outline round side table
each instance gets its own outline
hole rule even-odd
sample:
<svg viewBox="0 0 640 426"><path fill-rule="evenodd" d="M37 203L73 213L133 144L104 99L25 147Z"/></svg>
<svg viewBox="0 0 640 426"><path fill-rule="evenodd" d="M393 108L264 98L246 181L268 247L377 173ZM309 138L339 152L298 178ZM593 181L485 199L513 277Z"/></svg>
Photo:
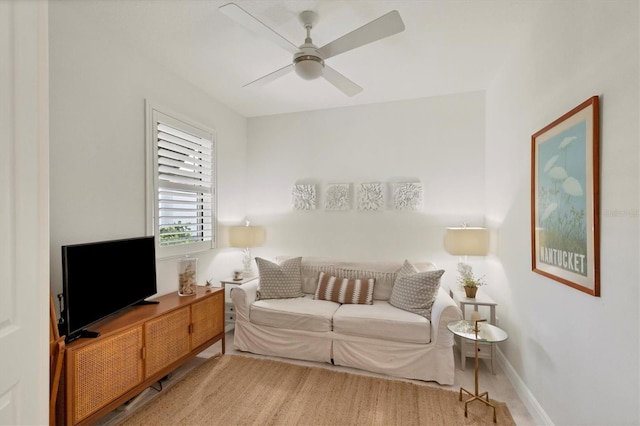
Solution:
<svg viewBox="0 0 640 426"><path fill-rule="evenodd" d="M475 321L461 320L448 323L447 328L456 335L468 340L474 341L475 345L475 392L473 393L461 387L459 393L459 400L462 401L462 397L463 391L472 397L465 402L465 417L468 417L467 407L470 402L477 400L493 408L493 422L497 423L496 412L496 407L489 402L489 396L488 392L479 393L478 374L479 363L478 352L478 342L491 343L497 343L505 340L509 337L505 331L496 326L489 324L484 319Z"/></svg>

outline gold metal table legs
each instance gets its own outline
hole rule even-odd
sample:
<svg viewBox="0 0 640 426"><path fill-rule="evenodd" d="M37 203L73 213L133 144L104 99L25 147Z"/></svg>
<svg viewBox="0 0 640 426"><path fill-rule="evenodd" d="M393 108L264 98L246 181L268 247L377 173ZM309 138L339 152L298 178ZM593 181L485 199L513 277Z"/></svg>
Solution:
<svg viewBox="0 0 640 426"><path fill-rule="evenodd" d="M472 397L465 402L465 417L468 417L468 404L476 400L481 402L488 406L492 407L493 411L493 422L497 423L496 410L496 406L489 402L489 397L488 392L484 392L481 394L479 394L478 376L479 365L478 350L478 341L476 338L475 343L475 394L461 387L459 393L459 401L462 401L463 390L467 394ZM477 323L476 326L477 329Z"/></svg>

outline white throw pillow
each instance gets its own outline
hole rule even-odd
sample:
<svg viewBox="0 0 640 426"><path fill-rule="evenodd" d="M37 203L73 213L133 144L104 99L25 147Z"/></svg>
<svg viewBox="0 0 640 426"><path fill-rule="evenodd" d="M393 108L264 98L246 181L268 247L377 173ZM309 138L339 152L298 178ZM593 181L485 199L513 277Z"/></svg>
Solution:
<svg viewBox="0 0 640 426"><path fill-rule="evenodd" d="M302 257L285 260L280 265L257 257L256 261L258 268L260 280L259 286L257 292L257 299L273 299L303 297L301 286L301 265Z"/></svg>

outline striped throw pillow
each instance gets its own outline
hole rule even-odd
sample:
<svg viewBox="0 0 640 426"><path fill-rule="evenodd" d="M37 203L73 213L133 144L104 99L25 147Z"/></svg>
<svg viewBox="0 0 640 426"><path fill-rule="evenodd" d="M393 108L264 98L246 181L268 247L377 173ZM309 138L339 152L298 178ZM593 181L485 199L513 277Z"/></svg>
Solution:
<svg viewBox="0 0 640 426"><path fill-rule="evenodd" d="M320 272L319 277L318 284L314 298L318 300L328 300L343 304L373 304L373 294L375 278L359 279L354 279L340 278Z"/></svg>

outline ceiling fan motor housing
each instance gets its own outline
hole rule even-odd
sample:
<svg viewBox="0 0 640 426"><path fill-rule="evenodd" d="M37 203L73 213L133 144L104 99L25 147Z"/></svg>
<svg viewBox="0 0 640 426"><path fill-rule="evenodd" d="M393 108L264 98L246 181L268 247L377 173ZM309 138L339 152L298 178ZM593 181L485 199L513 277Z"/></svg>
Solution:
<svg viewBox="0 0 640 426"><path fill-rule="evenodd" d="M311 44L305 44L300 47L300 52L294 54L293 61L296 73L302 78L306 80L312 80L321 76L325 65L324 60L317 52L315 46Z"/></svg>

